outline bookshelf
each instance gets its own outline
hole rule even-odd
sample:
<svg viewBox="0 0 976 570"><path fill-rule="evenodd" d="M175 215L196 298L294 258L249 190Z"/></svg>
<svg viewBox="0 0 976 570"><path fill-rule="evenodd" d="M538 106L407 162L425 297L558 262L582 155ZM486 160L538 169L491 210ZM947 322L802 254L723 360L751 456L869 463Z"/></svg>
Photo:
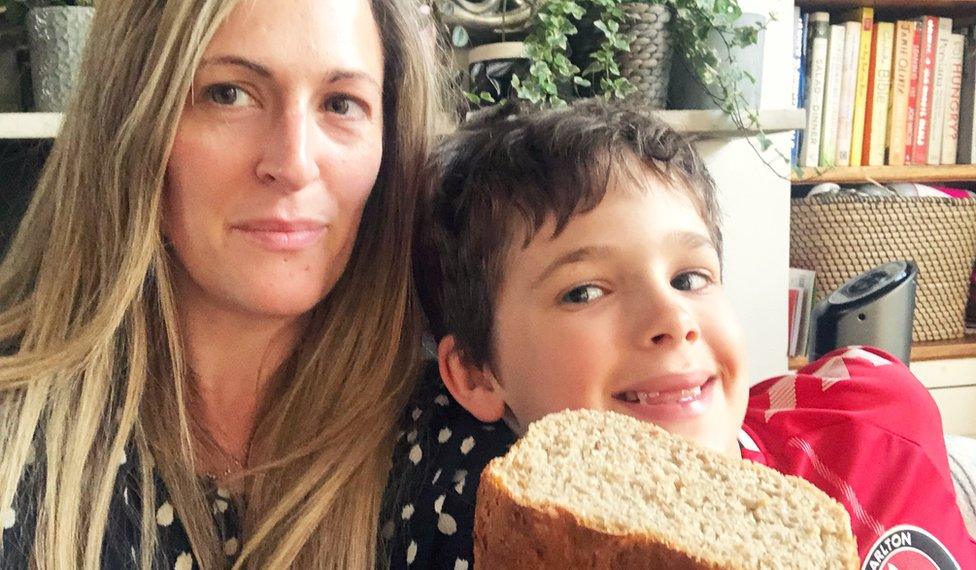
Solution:
<svg viewBox="0 0 976 570"><path fill-rule="evenodd" d="M862 7L873 7L878 15L882 17L896 17L908 15L918 15L923 12L936 14L952 17L976 17L976 0L928 0L921 2L913 0L796 0L794 4L804 11L818 10L829 11L842 11Z"/></svg>
<svg viewBox="0 0 976 570"><path fill-rule="evenodd" d="M913 344L910 357L912 370L933 395L942 411L944 425L948 433L976 434L976 426L970 409L960 404L976 399L976 335L969 335L959 339L944 341L921 342ZM812 185L825 182L849 185L873 182L881 183L916 182L924 184L953 186L973 189L976 185L976 164L954 164L934 166L867 166L794 168L789 179L797 196ZM953 18L953 28L963 28L976 25L976 0L929 0L925 2L906 0L796 0L794 4L804 12L825 11L831 14L831 24L836 23L835 16L862 7L874 8L874 22L893 22L930 15ZM787 359L789 369L796 370L809 362L805 357Z"/></svg>

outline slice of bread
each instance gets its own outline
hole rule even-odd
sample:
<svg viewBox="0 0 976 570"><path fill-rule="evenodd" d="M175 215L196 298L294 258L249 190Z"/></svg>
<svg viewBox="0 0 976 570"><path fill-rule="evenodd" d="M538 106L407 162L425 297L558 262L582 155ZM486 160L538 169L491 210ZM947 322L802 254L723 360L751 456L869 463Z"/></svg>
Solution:
<svg viewBox="0 0 976 570"><path fill-rule="evenodd" d="M566 570L583 568L836 569L860 568L848 514L842 506L808 482L749 461L725 457L657 427L622 414L581 410L555 413L535 422L505 456L493 460L482 474L476 508L474 568L487 570L556 568Z"/></svg>

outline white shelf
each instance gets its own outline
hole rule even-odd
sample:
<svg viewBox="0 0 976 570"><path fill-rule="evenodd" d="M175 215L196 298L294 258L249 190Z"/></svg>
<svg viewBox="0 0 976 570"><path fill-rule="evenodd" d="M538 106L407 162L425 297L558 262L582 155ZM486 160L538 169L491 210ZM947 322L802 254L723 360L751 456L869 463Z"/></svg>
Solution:
<svg viewBox="0 0 976 570"><path fill-rule="evenodd" d="M719 110L671 110L656 112L656 115L680 132L698 135L708 138L720 138L738 136L749 136L757 133L756 129L741 130ZM0 139L42 139L53 138L57 135L63 115L59 113L0 113ZM760 125L767 134L803 129L805 122L805 112L801 109L785 109L783 110L763 110L759 112Z"/></svg>
<svg viewBox="0 0 976 570"><path fill-rule="evenodd" d="M0 139L45 139L54 138L58 133L63 117L61 113L38 113L0 113Z"/></svg>
<svg viewBox="0 0 976 570"><path fill-rule="evenodd" d="M689 134L701 135L705 138L722 138L738 136L750 136L758 133L758 129L753 128L741 129L737 126L720 110L669 110L656 112L656 115L666 122L677 131ZM770 109L759 111L759 127L767 134L804 129L806 120L805 109Z"/></svg>

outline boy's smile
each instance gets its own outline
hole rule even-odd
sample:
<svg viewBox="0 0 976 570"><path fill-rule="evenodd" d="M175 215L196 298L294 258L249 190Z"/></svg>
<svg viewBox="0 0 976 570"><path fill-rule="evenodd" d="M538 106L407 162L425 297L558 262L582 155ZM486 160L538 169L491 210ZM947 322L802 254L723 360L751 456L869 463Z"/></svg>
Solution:
<svg viewBox="0 0 976 570"><path fill-rule="evenodd" d="M641 188L628 176L617 176L602 202L593 210L573 217L559 237L551 238L554 226L550 220L523 250L521 238L516 235L505 261L502 283L496 297L491 363L470 373L495 387L482 396L504 399L519 429L553 411L583 408L618 411L658 425L724 453L738 456L736 437L744 416L748 387L741 333L722 288L720 258L698 211L686 195L648 174L638 177Z"/></svg>

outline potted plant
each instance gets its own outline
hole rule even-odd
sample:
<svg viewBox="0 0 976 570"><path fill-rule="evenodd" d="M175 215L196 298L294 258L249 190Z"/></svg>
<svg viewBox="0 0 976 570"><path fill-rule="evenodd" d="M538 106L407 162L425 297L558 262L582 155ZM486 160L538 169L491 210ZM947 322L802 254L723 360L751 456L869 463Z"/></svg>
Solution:
<svg viewBox="0 0 976 570"><path fill-rule="evenodd" d="M534 7L525 0L438 0L434 5L438 19L454 50L456 66L467 72L465 95L473 107L493 103L513 95L511 81L513 77L527 73L529 64L522 39L534 16Z"/></svg>
<svg viewBox="0 0 976 570"><path fill-rule="evenodd" d="M649 108L663 108L668 87L672 56L677 53L710 98L740 126L754 125L756 118L744 103L740 86L749 76L727 55L755 43L764 23L739 25L742 11L737 0L499 0L438 0L436 6L443 20L453 24L452 37L457 48L459 39L468 41L464 21L444 17L445 12L457 13L458 6L477 13L481 19L519 12L519 27L501 29L521 39L526 64L511 77L514 95L540 105L558 105L575 96L640 97ZM469 97L485 99L475 83Z"/></svg>
<svg viewBox="0 0 976 570"><path fill-rule="evenodd" d="M53 112L63 110L70 96L94 13L94 0L0 0L11 22L22 20L27 31L35 105L38 111Z"/></svg>

